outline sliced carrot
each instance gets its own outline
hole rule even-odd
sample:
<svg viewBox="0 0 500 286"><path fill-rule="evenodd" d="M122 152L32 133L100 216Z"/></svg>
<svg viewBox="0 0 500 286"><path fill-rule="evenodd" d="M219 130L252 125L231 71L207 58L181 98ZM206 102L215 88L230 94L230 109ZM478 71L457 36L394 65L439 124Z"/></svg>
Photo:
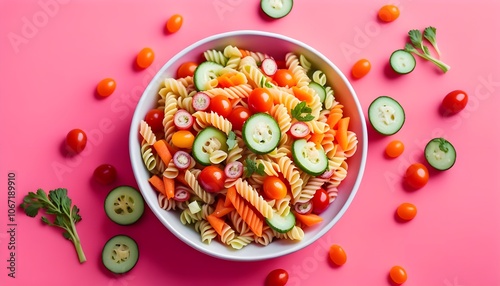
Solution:
<svg viewBox="0 0 500 286"><path fill-rule="evenodd" d="M294 86L293 85L292 90L296 98L307 103L309 103L313 102L313 95L307 92L307 91L296 86Z"/></svg>
<svg viewBox="0 0 500 286"><path fill-rule="evenodd" d="M342 150L346 150L348 146L347 132L350 119L350 117L344 117L339 120L338 125L337 131L335 135L335 138L338 143L342 149Z"/></svg>
<svg viewBox="0 0 500 286"><path fill-rule="evenodd" d="M248 204L237 192L235 187L228 189L226 196L231 202L238 213L241 217L247 224L250 228L254 234L260 237L262 236L263 224L264 222L262 217L252 208L250 204Z"/></svg>
<svg viewBox="0 0 500 286"><path fill-rule="evenodd" d="M325 135L324 133L319 133L319 132L317 133L313 133L309 139L308 140L309 142L313 142L317 147L318 148L322 146L322 142Z"/></svg>
<svg viewBox="0 0 500 286"><path fill-rule="evenodd" d="M148 180L155 190L164 195L167 196L165 189L163 179L156 175L152 175Z"/></svg>
<svg viewBox="0 0 500 286"><path fill-rule="evenodd" d="M175 195L175 180L167 177L163 176L163 180L165 193L167 198L170 199L174 197Z"/></svg>
<svg viewBox="0 0 500 286"><path fill-rule="evenodd" d="M246 50L240 49L239 50L242 55L242 59L243 58L249 55L249 54Z"/></svg>
<svg viewBox="0 0 500 286"><path fill-rule="evenodd" d="M338 122L342 117L344 115L341 113L336 112L334 113L330 113L327 119L327 124L329 125L330 129L335 129Z"/></svg>
<svg viewBox="0 0 500 286"><path fill-rule="evenodd" d="M219 198L216 205L215 209L213 213L216 217L220 217L219 218L224 216L235 210L235 208L231 205L227 207L225 205L225 199L221 198Z"/></svg>
<svg viewBox="0 0 500 286"><path fill-rule="evenodd" d="M185 177L185 171L179 171L178 176L177 174L176 180L180 183L186 186L190 186L189 185L186 180Z"/></svg>
<svg viewBox="0 0 500 286"><path fill-rule="evenodd" d="M233 206L231 201L227 195L227 192L226 195L224 203L224 207L229 207ZM231 187L227 190L231 192L233 192L231 193L236 192L236 190L234 186Z"/></svg>
<svg viewBox="0 0 500 286"><path fill-rule="evenodd" d="M246 83L246 78L243 73L227 73L223 74L217 78L219 87L227 88L228 87L240 85Z"/></svg>
<svg viewBox="0 0 500 286"><path fill-rule="evenodd" d="M161 140L159 140L154 143L153 146L157 153L165 164L166 165L168 165L172 158L172 154L169 149L168 146L169 144L163 139Z"/></svg>
<svg viewBox="0 0 500 286"><path fill-rule="evenodd" d="M294 212L295 217L302 223L307 226L311 226L321 222L323 221L323 218L320 216L315 214L309 213L311 214L301 214Z"/></svg>
<svg viewBox="0 0 500 286"><path fill-rule="evenodd" d="M224 220L221 219L212 214L211 214L207 216L207 220L217 233L221 236L222 236L222 232L225 224Z"/></svg>

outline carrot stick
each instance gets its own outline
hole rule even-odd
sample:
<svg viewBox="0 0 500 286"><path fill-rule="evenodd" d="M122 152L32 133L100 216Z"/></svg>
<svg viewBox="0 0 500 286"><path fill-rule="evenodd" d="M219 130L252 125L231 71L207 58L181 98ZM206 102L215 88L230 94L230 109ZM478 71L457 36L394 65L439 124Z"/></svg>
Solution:
<svg viewBox="0 0 500 286"><path fill-rule="evenodd" d="M341 113L330 113L327 119L327 124L329 125L330 129L335 129L338 122L342 117L344 115Z"/></svg>
<svg viewBox="0 0 500 286"><path fill-rule="evenodd" d="M307 141L312 142L317 146L318 149L321 145L322 147L322 142L325 134L323 133L313 133L309 139L309 140Z"/></svg>
<svg viewBox="0 0 500 286"><path fill-rule="evenodd" d="M227 207L225 205L225 199L221 198L219 198L216 205L215 209L213 213L216 217L222 217L236 209L231 205Z"/></svg>
<svg viewBox="0 0 500 286"><path fill-rule="evenodd" d="M302 89L295 86L294 87L293 85L292 90L296 98L307 103L311 103L313 100L313 96L305 90Z"/></svg>
<svg viewBox="0 0 500 286"><path fill-rule="evenodd" d="M166 165L168 165L172 158L172 154L169 149L168 147L168 143L163 139L161 140L159 140L154 143L153 146L157 153L165 164Z"/></svg>
<svg viewBox="0 0 500 286"><path fill-rule="evenodd" d="M348 146L347 132L350 119L350 117L344 117L338 121L338 128L336 134L335 133L335 138L339 144L339 146L343 149L341 150L346 150Z"/></svg>
<svg viewBox="0 0 500 286"><path fill-rule="evenodd" d="M166 178L168 177L163 176L163 180L164 188L167 199L170 199L174 197L175 195L175 183L174 179Z"/></svg>
<svg viewBox="0 0 500 286"><path fill-rule="evenodd" d="M179 171L178 176L177 174L176 180L180 183L186 186L190 186L189 185L186 180L185 177L185 171Z"/></svg>
<svg viewBox="0 0 500 286"><path fill-rule="evenodd" d="M152 175L148 180L151 185L152 185L154 189L160 193L165 194L163 195L167 196L165 189L164 183L162 179L158 176L156 175Z"/></svg>
<svg viewBox="0 0 500 286"><path fill-rule="evenodd" d="M323 221L323 218L315 214L300 214L296 212L294 212L295 217L302 223L307 226L311 226L314 225Z"/></svg>
<svg viewBox="0 0 500 286"><path fill-rule="evenodd" d="M221 236L222 236L222 232L225 222L220 218L219 218L212 214L211 214L207 216L207 220L217 233Z"/></svg>
<svg viewBox="0 0 500 286"><path fill-rule="evenodd" d="M264 222L262 217L252 208L250 204L249 204L237 193L236 188L233 187L227 190L226 196L231 202L238 213L241 217L247 224L250 228L254 234L260 237L262 236L263 224Z"/></svg>

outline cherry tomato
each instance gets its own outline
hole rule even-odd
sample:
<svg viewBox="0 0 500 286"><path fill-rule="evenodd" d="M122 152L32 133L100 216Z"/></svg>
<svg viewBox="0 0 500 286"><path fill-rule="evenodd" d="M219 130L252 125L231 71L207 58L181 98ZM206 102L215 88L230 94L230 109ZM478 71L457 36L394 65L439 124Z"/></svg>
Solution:
<svg viewBox="0 0 500 286"><path fill-rule="evenodd" d="M191 78L194 74L194 70L195 71L198 65L197 63L193 62L185 62L181 64L177 70L177 78L184 78L190 76Z"/></svg>
<svg viewBox="0 0 500 286"><path fill-rule="evenodd" d="M455 114L464 109L466 106L468 102L468 97L467 93L461 90L454 90L447 94L444 98L442 102L442 108L446 115L451 114Z"/></svg>
<svg viewBox="0 0 500 286"><path fill-rule="evenodd" d="M429 173L427 168L423 164L419 163L414 163L409 166L406 171L405 180L407 184L411 187L415 189L419 189L426 185L428 181L429 177Z"/></svg>
<svg viewBox="0 0 500 286"><path fill-rule="evenodd" d="M232 106L231 102L226 96L222 95L217 95L210 100L210 110L213 111L226 118L229 116L232 110Z"/></svg>
<svg viewBox="0 0 500 286"><path fill-rule="evenodd" d="M166 30L170 33L174 33L178 31L181 27L183 22L183 18L182 16L178 14L173 14L168 20L166 24Z"/></svg>
<svg viewBox="0 0 500 286"><path fill-rule="evenodd" d="M255 88L250 94L248 98L248 105L251 111L256 112L254 113L261 112L267 112L272 108L273 104L273 99L272 95L268 89L266 88Z"/></svg>
<svg viewBox="0 0 500 286"><path fill-rule="evenodd" d="M182 148L191 149L194 141L195 137L189 130L181 130L174 132L172 136L172 144L178 148Z"/></svg>
<svg viewBox="0 0 500 286"><path fill-rule="evenodd" d="M416 215L417 214L417 210L416 206L410 203L403 203L397 207L397 214L400 219L407 221L412 220Z"/></svg>
<svg viewBox="0 0 500 286"><path fill-rule="evenodd" d="M403 284L407 279L407 274L404 268L400 266L393 266L390 270L389 274L392 281L397 284Z"/></svg>
<svg viewBox="0 0 500 286"><path fill-rule="evenodd" d="M288 272L286 270L282 269L273 269L267 276L265 281L265 285L268 286L284 286L288 282L289 276Z"/></svg>
<svg viewBox="0 0 500 286"><path fill-rule="evenodd" d="M352 76L357 79L364 77L370 71L371 67L371 63L366 59L359 59L353 66L351 72L352 72Z"/></svg>
<svg viewBox="0 0 500 286"><path fill-rule="evenodd" d="M332 262L337 265L340 266L346 263L347 259L347 256L344 250L341 246L334 244L333 246L332 244L329 250L329 257Z"/></svg>
<svg viewBox="0 0 500 286"><path fill-rule="evenodd" d="M105 78L100 81L97 86L97 92L99 96L103 97L107 97L113 93L115 91L116 87L116 83L114 79L110 78Z"/></svg>
<svg viewBox="0 0 500 286"><path fill-rule="evenodd" d="M281 199L285 197L287 193L287 187L285 183L278 177L272 176L268 176L264 179L263 184L263 190L265 195L270 199L277 199L275 200Z"/></svg>
<svg viewBox="0 0 500 286"><path fill-rule="evenodd" d="M286 69L278 69L274 75L273 78L277 85L283 87L291 87L296 85L296 81L295 81L293 73L290 70Z"/></svg>
<svg viewBox="0 0 500 286"><path fill-rule="evenodd" d="M152 49L148 47L144 47L138 54L136 60L137 66L143 69L144 69L150 66L154 60L154 53Z"/></svg>
<svg viewBox="0 0 500 286"><path fill-rule="evenodd" d="M224 184L226 177L224 171L216 166L208 166L203 168L198 177L198 181L203 189L208 192L213 193L218 192L224 189Z"/></svg>
<svg viewBox="0 0 500 286"><path fill-rule="evenodd" d="M233 129L242 131L241 130L244 123L250 116L250 111L248 108L241 106L237 106L239 107L234 108L230 114L228 118L229 121L231 121Z"/></svg>
<svg viewBox="0 0 500 286"><path fill-rule="evenodd" d="M381 7L378 12L378 16L381 21L386 22L391 22L395 20L399 17L400 13L400 11L398 7L394 5L390 4Z"/></svg>
<svg viewBox="0 0 500 286"><path fill-rule="evenodd" d="M323 188L319 188L315 193L312 199L313 209L312 213L318 214L322 213L329 205L329 197L327 192Z"/></svg>
<svg viewBox="0 0 500 286"><path fill-rule="evenodd" d="M66 137L66 144L69 151L75 154L79 153L84 150L85 147L87 143L87 137L85 132L80 129L74 129L70 131L69 131Z"/></svg>
<svg viewBox="0 0 500 286"><path fill-rule="evenodd" d="M155 133L159 132L163 130L164 111L163 111L159 109L152 109L146 114L145 119L146 123L150 126L153 132Z"/></svg>
<svg viewBox="0 0 500 286"><path fill-rule="evenodd" d="M401 155L402 154L404 150L404 143L398 140L392 140L386 147L385 152L387 156L391 158L395 158Z"/></svg>
<svg viewBox="0 0 500 286"><path fill-rule="evenodd" d="M103 164L99 166L94 170L93 175L94 179L101 184L106 185L108 185L112 183L116 180L117 174L116 170L114 166L109 164Z"/></svg>

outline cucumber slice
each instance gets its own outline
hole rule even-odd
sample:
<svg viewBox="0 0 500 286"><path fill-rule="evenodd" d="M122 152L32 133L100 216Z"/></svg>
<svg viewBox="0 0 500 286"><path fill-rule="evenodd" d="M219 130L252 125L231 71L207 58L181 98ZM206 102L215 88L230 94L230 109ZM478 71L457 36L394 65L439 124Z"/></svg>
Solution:
<svg viewBox="0 0 500 286"><path fill-rule="evenodd" d="M441 171L447 170L451 168L455 164L456 160L456 150L450 142L443 138L432 138L427 144L424 151L425 157L428 163L434 168Z"/></svg>
<svg viewBox="0 0 500 286"><path fill-rule="evenodd" d="M116 235L107 241L103 248L102 253L102 261L105 267L110 271L114 273L119 274L125 273L131 270L136 264L138 260L139 256L139 250L137 244L134 239L128 236L124 235Z"/></svg>
<svg viewBox="0 0 500 286"><path fill-rule="evenodd" d="M272 151L277 147L281 137L281 132L278 124L273 117L266 113L256 113L248 118L245 122L242 129L242 137L247 147L253 152L257 154L266 154Z"/></svg>
<svg viewBox="0 0 500 286"><path fill-rule="evenodd" d="M323 148L321 146L317 146L313 142L309 142L304 139L300 139L292 142L292 154L293 160L298 167L303 171L310 175L314 176L318 176L324 173L328 166L328 160Z"/></svg>
<svg viewBox="0 0 500 286"><path fill-rule="evenodd" d="M214 127L210 126L200 131L195 138L192 149L192 154L194 158L198 163L206 166L211 165L210 158L210 153L208 152L210 148L214 148L222 150L227 152L228 148L226 141L227 141L227 137L225 133L218 129Z"/></svg>
<svg viewBox="0 0 500 286"><path fill-rule="evenodd" d="M413 71L416 65L416 61L413 55L410 53L402 49L393 52L390 57L390 65L391 67L396 73L401 74L407 74Z"/></svg>
<svg viewBox="0 0 500 286"><path fill-rule="evenodd" d="M114 222L121 225L129 225L135 223L143 215L144 211L144 201L139 191L134 188L130 186L119 186L110 191L107 196L105 200L104 207L106 213L109 218Z"/></svg>
<svg viewBox="0 0 500 286"><path fill-rule="evenodd" d="M223 66L217 63L209 61L205 61L198 65L199 66L195 69L193 79L195 87L198 91L203 91L207 90L211 87L209 83L210 81L215 79L218 77L219 73L223 68Z"/></svg>
<svg viewBox="0 0 500 286"><path fill-rule="evenodd" d="M264 13L268 16L272 18L276 19L284 17L289 14L292 9L293 5L293 0L261 0L261 8Z"/></svg>
<svg viewBox="0 0 500 286"><path fill-rule="evenodd" d="M326 95L326 91L324 87L319 84L315 82L310 82L309 85L309 87L315 90L317 94L320 98L321 103L323 103L325 101Z"/></svg>
<svg viewBox="0 0 500 286"><path fill-rule="evenodd" d="M398 132L402 127L405 121L405 114L404 110L401 105L397 101L390 97L386 96L380 96L373 101L370 105L368 111L368 115L369 121L372 126L375 130L381 134L386 135L392 135Z"/></svg>
<svg viewBox="0 0 500 286"><path fill-rule="evenodd" d="M280 233L285 233L289 231L294 227L296 223L296 219L294 214L291 212L284 216L279 215L278 213L274 212L272 217L269 219L266 218L266 223L274 230Z"/></svg>

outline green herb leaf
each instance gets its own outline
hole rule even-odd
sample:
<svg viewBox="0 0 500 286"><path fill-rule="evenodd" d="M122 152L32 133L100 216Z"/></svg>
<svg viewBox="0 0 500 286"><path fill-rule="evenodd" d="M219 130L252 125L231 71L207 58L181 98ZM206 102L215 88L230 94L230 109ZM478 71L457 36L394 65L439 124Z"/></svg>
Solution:
<svg viewBox="0 0 500 286"><path fill-rule="evenodd" d="M312 110L310 107L306 106L306 102L302 101L293 108L291 112L293 118L297 119L297 120L305 122L309 121L314 120L314 116L311 114Z"/></svg>
<svg viewBox="0 0 500 286"><path fill-rule="evenodd" d="M248 158L246 158L245 161L245 166L244 171L245 177L250 177L252 174L257 173L257 174L262 176L265 175L265 168L263 164L261 163L257 165L256 162Z"/></svg>
<svg viewBox="0 0 500 286"><path fill-rule="evenodd" d="M237 145L236 134L232 131L230 131L227 138L226 143L228 147L228 150L230 150L234 149Z"/></svg>
<svg viewBox="0 0 500 286"><path fill-rule="evenodd" d="M413 29L408 32L409 37L411 42L414 46L416 48L421 48L422 42L422 35L420 31L416 29Z"/></svg>
<svg viewBox="0 0 500 286"><path fill-rule="evenodd" d="M446 153L449 151L447 144L448 144L448 141L443 138L438 138L437 140L439 141L439 145L438 145L440 150Z"/></svg>
<svg viewBox="0 0 500 286"><path fill-rule="evenodd" d="M441 57L441 53L437 44L436 33L436 28L431 26L424 28L424 33L423 35L425 39L431 43L431 44L436 51L438 55L438 57Z"/></svg>

